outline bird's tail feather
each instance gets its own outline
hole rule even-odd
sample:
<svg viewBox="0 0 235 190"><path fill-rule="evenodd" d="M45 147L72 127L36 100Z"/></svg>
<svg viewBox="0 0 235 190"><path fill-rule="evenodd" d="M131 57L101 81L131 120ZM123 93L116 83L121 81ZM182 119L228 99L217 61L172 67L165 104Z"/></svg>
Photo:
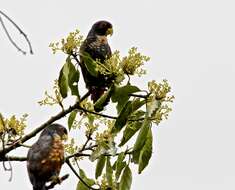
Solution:
<svg viewBox="0 0 235 190"><path fill-rule="evenodd" d="M100 97L106 92L106 88L104 87L92 87L90 90L91 96L91 100L93 101L94 105ZM106 102L103 102L101 107L97 107L95 106L94 108L96 112L98 112L102 111L105 106L107 106L108 102L109 104L110 98L111 97L106 97L108 98L104 101Z"/></svg>
<svg viewBox="0 0 235 190"><path fill-rule="evenodd" d="M37 183L34 187L33 185L33 190L47 190L45 182L41 183Z"/></svg>
<svg viewBox="0 0 235 190"><path fill-rule="evenodd" d="M106 90L105 87L94 87L94 85L91 89L91 99L93 102L94 103L103 95Z"/></svg>

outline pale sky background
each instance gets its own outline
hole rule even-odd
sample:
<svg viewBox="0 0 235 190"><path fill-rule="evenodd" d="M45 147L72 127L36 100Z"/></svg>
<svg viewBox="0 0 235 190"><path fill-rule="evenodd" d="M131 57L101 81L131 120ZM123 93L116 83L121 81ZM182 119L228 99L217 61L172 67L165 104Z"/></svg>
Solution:
<svg viewBox="0 0 235 190"><path fill-rule="evenodd" d="M61 1L57 0L43 1L37 1L23 0L19 1L7 0L0 0L0 9L6 13L20 25L28 35L32 43L35 54L23 56L9 43L1 27L0 30L0 58L1 62L0 77L1 84L0 111L6 116L13 114L20 115L24 113L30 113L28 125L34 128L59 111L52 108L40 107L36 102L42 99L44 91L51 88L53 80L58 77L58 73L64 61L64 56L59 54L53 55L48 47L49 43L60 39L78 27L85 36L95 21L102 19L109 20L114 25L114 34L109 40L112 50L119 49L124 56L131 46L138 46L140 51L151 57L151 61L147 64L148 74L144 80L136 80L141 86L145 86L148 80L161 80L166 77L172 86L172 91L176 98L170 118L158 127L154 127L154 152L148 167L141 175L134 175L132 190L139 190L145 189L174 190L231 190L235 188L235 153L234 102L235 92L234 88L235 62L235 1L223 0L125 0L114 1L110 0L88 1ZM13 163L13 182L8 182L9 173L3 171L0 165L0 188L12 190L17 189L32 189L26 171L25 163ZM54 189L75 189L77 179L71 174L69 179ZM64 174L68 171L65 165L60 174Z"/></svg>

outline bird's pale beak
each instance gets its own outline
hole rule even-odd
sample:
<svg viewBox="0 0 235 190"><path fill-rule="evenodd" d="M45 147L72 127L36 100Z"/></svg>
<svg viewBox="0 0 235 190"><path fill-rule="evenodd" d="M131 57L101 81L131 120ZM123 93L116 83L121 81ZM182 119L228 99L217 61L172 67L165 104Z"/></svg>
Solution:
<svg viewBox="0 0 235 190"><path fill-rule="evenodd" d="M113 33L113 28L108 28L108 30L106 32L106 36L110 35L111 37Z"/></svg>

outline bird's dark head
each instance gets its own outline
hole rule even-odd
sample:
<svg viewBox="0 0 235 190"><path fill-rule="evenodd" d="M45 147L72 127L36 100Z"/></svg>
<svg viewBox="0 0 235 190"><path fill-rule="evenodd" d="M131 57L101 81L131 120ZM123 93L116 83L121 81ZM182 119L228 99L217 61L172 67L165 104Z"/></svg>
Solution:
<svg viewBox="0 0 235 190"><path fill-rule="evenodd" d="M68 135L67 129L63 126L59 124L52 124L48 126L43 130L43 131L41 135L48 134L50 134L52 136L58 135L59 136L63 139L66 139L67 137L67 133Z"/></svg>
<svg viewBox="0 0 235 190"><path fill-rule="evenodd" d="M112 35L113 33L113 28L111 23L107 21L99 21L94 24L93 25L90 31L91 32L97 35L102 35L100 36L106 35L104 36Z"/></svg>

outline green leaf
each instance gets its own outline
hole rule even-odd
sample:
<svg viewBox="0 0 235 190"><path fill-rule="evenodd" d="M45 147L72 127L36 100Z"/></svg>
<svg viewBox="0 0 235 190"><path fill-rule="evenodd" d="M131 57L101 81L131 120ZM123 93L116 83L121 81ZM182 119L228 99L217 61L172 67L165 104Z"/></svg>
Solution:
<svg viewBox="0 0 235 190"><path fill-rule="evenodd" d="M80 75L79 71L78 71L72 63L70 58L69 56L66 60L66 63L68 63L69 67L68 81L68 85L71 91L71 94L76 96L79 97L78 87L78 83Z"/></svg>
<svg viewBox="0 0 235 190"><path fill-rule="evenodd" d="M115 172L116 170L115 174L116 180L117 182L123 169L126 165L126 162L123 162L124 158L125 160L125 153L123 152L119 154L117 159L116 163Z"/></svg>
<svg viewBox="0 0 235 190"><path fill-rule="evenodd" d="M115 122L114 127L112 129L112 133L116 133L120 131L125 125L128 119L128 118L132 111L132 106L131 101L128 101L124 107L123 108Z"/></svg>
<svg viewBox="0 0 235 190"><path fill-rule="evenodd" d="M65 97L66 99L69 88L71 90L71 94L79 97L78 86L79 76L80 76L79 72L72 63L70 59L70 57L69 56L66 60L66 62L62 68L59 75L58 83L60 91L61 94L64 99Z"/></svg>
<svg viewBox="0 0 235 190"><path fill-rule="evenodd" d="M123 138L122 136L121 143L120 142L119 147L123 146L126 142L128 142L133 135L140 129L143 124L143 121L139 121L135 122L128 122L128 124L123 133Z"/></svg>
<svg viewBox="0 0 235 190"><path fill-rule="evenodd" d="M71 129L71 128L75 119L77 114L77 110L75 110L71 112L68 119L68 127L70 131Z"/></svg>
<svg viewBox="0 0 235 190"><path fill-rule="evenodd" d="M63 98L66 98L67 97L68 87L68 79L67 79L69 71L68 69L68 65L66 62L65 64L60 71L58 82L59 89L61 94Z"/></svg>
<svg viewBox="0 0 235 190"><path fill-rule="evenodd" d="M126 85L126 86L119 87L115 87L115 90L113 94L111 99L112 99L113 102L117 102L118 103L117 106L118 114L122 109L124 105L125 107L126 102L128 101L130 97L129 94L140 91L140 89L138 87L130 85Z"/></svg>
<svg viewBox="0 0 235 190"><path fill-rule="evenodd" d="M133 161L134 163L138 163L139 161L140 152L144 145L146 141L148 132L150 127L151 122L149 121L151 120L145 119L142 125L138 135L136 141L134 145L133 152Z"/></svg>
<svg viewBox="0 0 235 190"><path fill-rule="evenodd" d="M112 94L114 90L114 85L112 85L108 90L108 91L103 94L96 102L94 105L94 107L95 111L99 111L103 110L104 106L106 106L109 101Z"/></svg>
<svg viewBox="0 0 235 190"><path fill-rule="evenodd" d="M104 155L101 155L97 161L96 169L95 173L95 177L96 179L101 175L105 164L106 158Z"/></svg>
<svg viewBox="0 0 235 190"><path fill-rule="evenodd" d="M150 120L146 119L145 119L142 125L136 141L134 146L133 151L142 149L142 147L143 147L146 140L146 139L148 132L151 122Z"/></svg>
<svg viewBox="0 0 235 190"><path fill-rule="evenodd" d="M143 147L141 151L140 150L139 160L139 164L138 173L140 174L148 164L150 159L152 155L152 141L153 143L152 131L150 127L148 133L147 138Z"/></svg>
<svg viewBox="0 0 235 190"><path fill-rule="evenodd" d="M137 98L133 100L132 103L132 108L133 112L137 110L144 105L145 105L146 101L144 100L140 100L140 98Z"/></svg>
<svg viewBox="0 0 235 190"><path fill-rule="evenodd" d="M123 172L119 186L119 190L130 190L132 181L132 173L128 165L127 165L124 170Z"/></svg>
<svg viewBox="0 0 235 190"><path fill-rule="evenodd" d="M106 178L109 186L112 186L112 176L113 172L112 167L110 161L110 157L107 157L106 164Z"/></svg>
<svg viewBox="0 0 235 190"><path fill-rule="evenodd" d="M83 59L86 67L88 71L92 76L97 77L98 77L98 73L99 75L97 68L97 64L95 60L93 60L89 54L89 53L84 52L82 56Z"/></svg>
<svg viewBox="0 0 235 190"><path fill-rule="evenodd" d="M95 181L92 179L86 177L85 172L81 169L79 169L79 173L81 178L84 180L87 185L91 187L91 186L95 184ZM77 186L76 190L88 190L91 188L89 188L81 181L79 181L77 185Z"/></svg>
<svg viewBox="0 0 235 190"><path fill-rule="evenodd" d="M132 162L134 162L136 164L140 163L139 162L140 151L142 150L137 150L133 152L132 155Z"/></svg>
<svg viewBox="0 0 235 190"><path fill-rule="evenodd" d="M140 101L140 99L138 98L136 99L135 100L126 102L125 106L122 109L118 117L115 122L114 126L112 130L112 133L116 133L120 131L126 124L132 113L134 114L137 109L138 109L145 104L145 101Z"/></svg>

